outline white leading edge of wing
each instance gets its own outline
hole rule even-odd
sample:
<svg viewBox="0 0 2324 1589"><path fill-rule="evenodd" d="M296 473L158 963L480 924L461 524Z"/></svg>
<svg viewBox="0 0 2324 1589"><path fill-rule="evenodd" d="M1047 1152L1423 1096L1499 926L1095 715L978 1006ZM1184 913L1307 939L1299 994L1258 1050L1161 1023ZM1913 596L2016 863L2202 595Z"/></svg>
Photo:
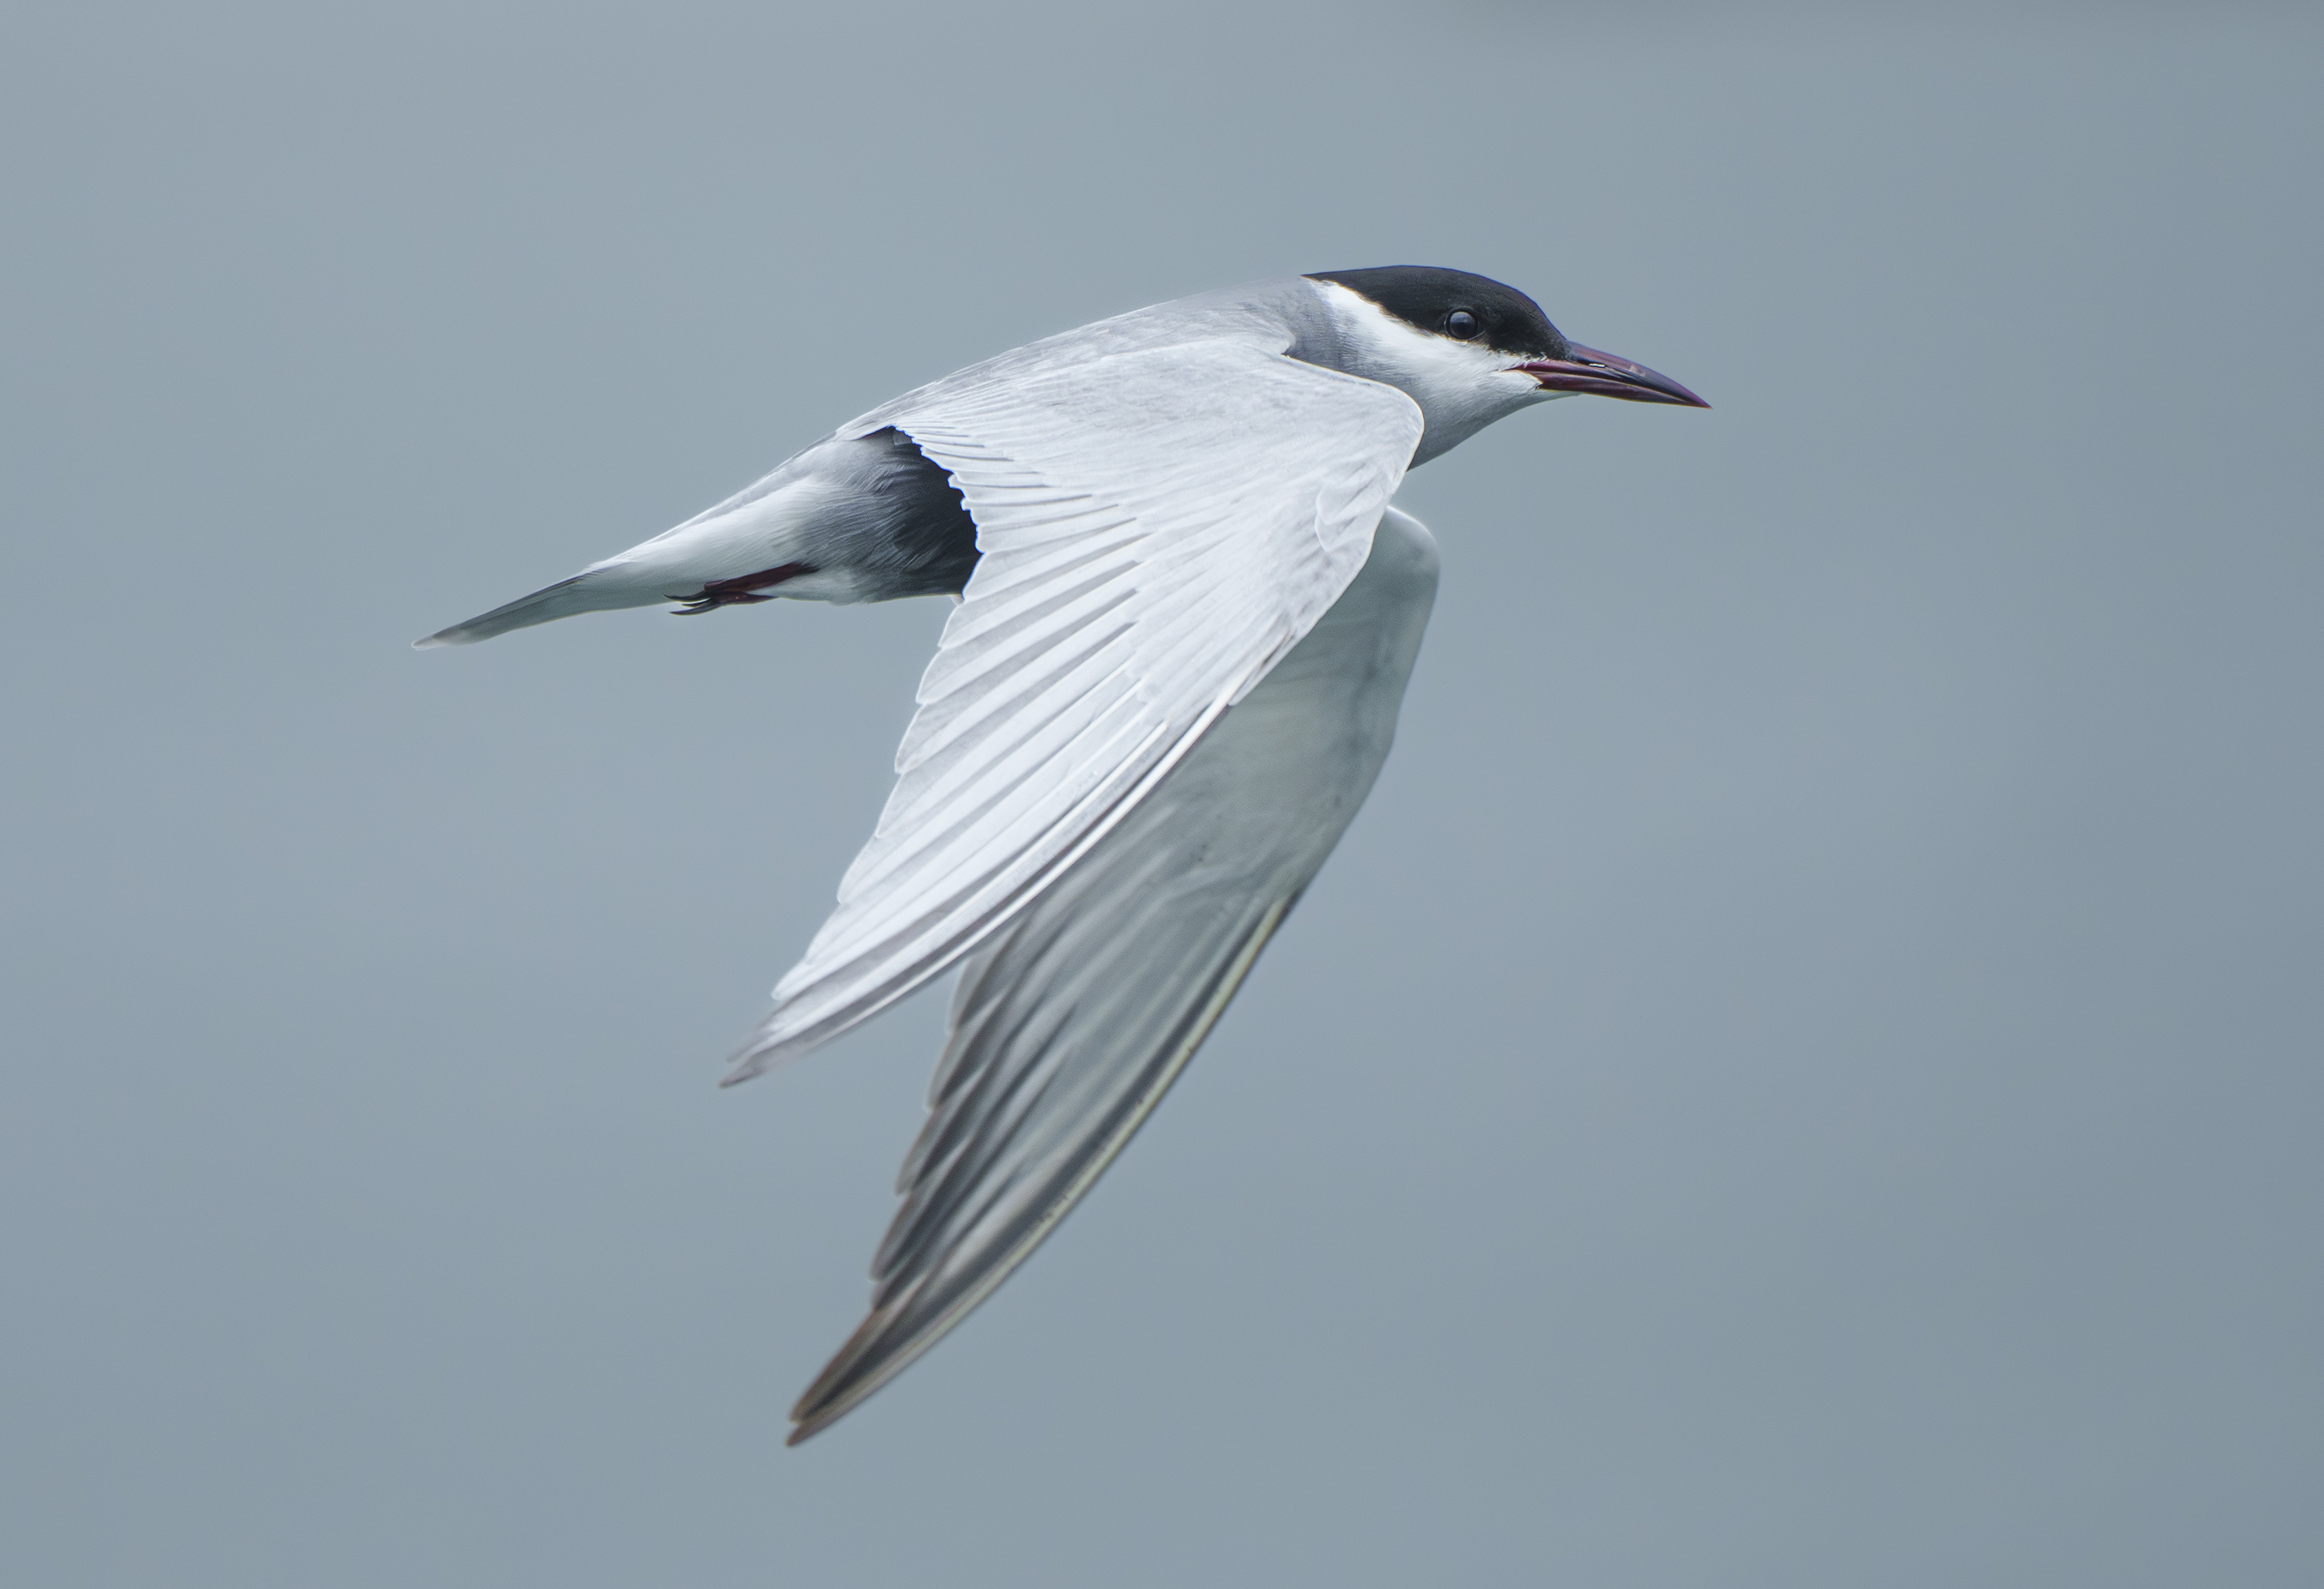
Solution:
<svg viewBox="0 0 2324 1589"><path fill-rule="evenodd" d="M1419 408L1397 389L1294 361L1253 337L1131 350L982 381L947 381L839 433L897 425L953 476L976 523L982 555L920 684L918 711L898 754L899 781L875 832L842 881L837 909L775 991L776 1007L741 1051L729 1085L807 1050L922 984L1009 921L1148 796L1213 722L1299 642L1354 579L1424 429Z"/></svg>

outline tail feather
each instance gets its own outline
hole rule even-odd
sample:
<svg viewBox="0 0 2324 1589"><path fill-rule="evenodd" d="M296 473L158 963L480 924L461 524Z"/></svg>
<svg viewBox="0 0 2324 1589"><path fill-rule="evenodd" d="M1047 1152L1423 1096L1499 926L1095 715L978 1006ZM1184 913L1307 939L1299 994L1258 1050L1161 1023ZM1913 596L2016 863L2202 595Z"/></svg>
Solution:
<svg viewBox="0 0 2324 1589"><path fill-rule="evenodd" d="M413 642L415 649L472 643L514 630L582 613L648 605L674 598L636 577L635 571L617 566L589 569Z"/></svg>

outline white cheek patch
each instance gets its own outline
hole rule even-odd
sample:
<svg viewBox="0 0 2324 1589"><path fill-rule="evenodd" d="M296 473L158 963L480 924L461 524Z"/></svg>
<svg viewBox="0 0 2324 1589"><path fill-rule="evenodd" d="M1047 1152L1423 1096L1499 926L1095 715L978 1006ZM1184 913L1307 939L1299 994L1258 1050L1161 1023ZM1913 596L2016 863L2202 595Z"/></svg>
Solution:
<svg viewBox="0 0 2324 1589"><path fill-rule="evenodd" d="M1510 356L1477 344L1462 342L1416 328L1338 282L1318 282L1354 352L1383 371L1435 384L1475 382L1508 366Z"/></svg>
<svg viewBox="0 0 2324 1589"><path fill-rule="evenodd" d="M1511 369L1515 356L1471 343L1463 343L1418 328L1338 282L1317 282L1339 323L1349 356L1347 372L1395 385L1411 396L1422 408L1428 430L1422 455L1434 455L1497 420L1549 396L1531 376Z"/></svg>

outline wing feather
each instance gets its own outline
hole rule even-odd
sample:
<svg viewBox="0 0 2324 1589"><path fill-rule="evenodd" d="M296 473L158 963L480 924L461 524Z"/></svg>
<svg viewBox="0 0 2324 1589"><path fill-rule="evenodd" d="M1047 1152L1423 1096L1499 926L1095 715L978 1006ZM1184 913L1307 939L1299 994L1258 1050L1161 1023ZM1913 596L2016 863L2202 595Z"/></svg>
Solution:
<svg viewBox="0 0 2324 1589"><path fill-rule="evenodd" d="M1004 379L953 381L844 430L895 425L949 473L976 522L982 557L921 682L918 710L898 753L898 781L873 836L842 881L837 909L776 992L774 1010L736 1058L735 1082L812 1048L918 986L1006 924L1150 791L1228 707L1265 676L1334 603L1363 564L1374 529L1421 436L1419 410L1399 391L1282 357L1279 342L1242 336L1115 352L1053 368L1012 368Z"/></svg>
<svg viewBox="0 0 2324 1589"><path fill-rule="evenodd" d="M969 958L955 995L946 1050L930 1086L930 1117L899 1174L903 1205L874 1259L872 1311L794 1409L794 1443L829 1425L915 1360L996 1288L1063 1217L1130 1140L1208 1034L1266 944L1337 842L1383 762L1435 588L1434 544L1414 521L1390 510L1361 575L1287 659L1204 737L1139 805Z"/></svg>

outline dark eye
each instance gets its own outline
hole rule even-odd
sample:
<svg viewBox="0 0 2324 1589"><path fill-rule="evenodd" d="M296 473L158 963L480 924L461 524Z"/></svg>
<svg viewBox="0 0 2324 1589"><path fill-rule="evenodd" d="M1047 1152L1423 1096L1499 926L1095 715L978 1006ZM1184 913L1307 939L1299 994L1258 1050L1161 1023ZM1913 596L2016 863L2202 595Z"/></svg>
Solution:
<svg viewBox="0 0 2324 1589"><path fill-rule="evenodd" d="M1480 322L1475 314L1466 309L1455 309L1449 315L1445 323L1447 334L1457 339L1467 340L1477 336L1480 328Z"/></svg>

